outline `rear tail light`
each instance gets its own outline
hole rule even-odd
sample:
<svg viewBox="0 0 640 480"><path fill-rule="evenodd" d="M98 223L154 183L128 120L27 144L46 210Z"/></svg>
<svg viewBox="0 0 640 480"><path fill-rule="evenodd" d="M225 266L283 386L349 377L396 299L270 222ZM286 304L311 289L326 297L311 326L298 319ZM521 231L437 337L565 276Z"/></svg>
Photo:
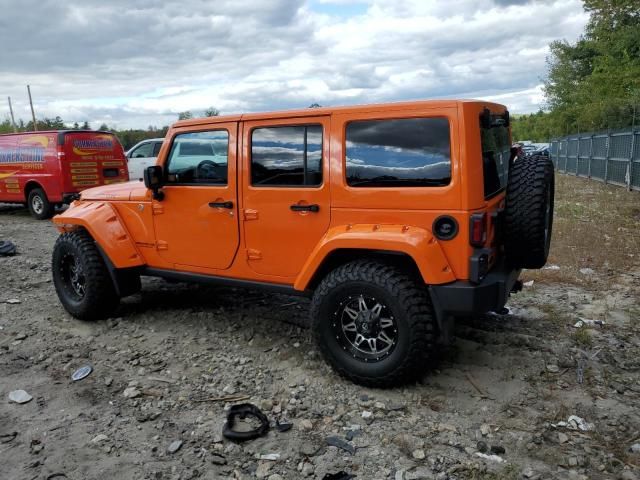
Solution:
<svg viewBox="0 0 640 480"><path fill-rule="evenodd" d="M471 215L470 222L470 244L475 247L483 247L485 243L487 238L486 213L478 214L480 213Z"/></svg>

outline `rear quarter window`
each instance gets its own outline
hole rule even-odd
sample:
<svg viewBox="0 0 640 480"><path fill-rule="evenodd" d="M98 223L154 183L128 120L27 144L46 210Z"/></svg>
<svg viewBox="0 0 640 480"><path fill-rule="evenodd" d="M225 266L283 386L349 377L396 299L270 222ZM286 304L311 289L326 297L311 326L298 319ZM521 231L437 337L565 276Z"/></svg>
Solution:
<svg viewBox="0 0 640 480"><path fill-rule="evenodd" d="M397 187L401 186L416 187L449 185L451 176L450 129L448 119L440 117L414 118L353 121L346 126L346 180L348 185L354 187Z"/></svg>
<svg viewBox="0 0 640 480"><path fill-rule="evenodd" d="M507 182L508 176L509 161L511 153L511 147L508 127L501 125L494 125L489 128L481 128L481 137L483 161L484 187L484 192L485 198L490 198L505 188Z"/></svg>

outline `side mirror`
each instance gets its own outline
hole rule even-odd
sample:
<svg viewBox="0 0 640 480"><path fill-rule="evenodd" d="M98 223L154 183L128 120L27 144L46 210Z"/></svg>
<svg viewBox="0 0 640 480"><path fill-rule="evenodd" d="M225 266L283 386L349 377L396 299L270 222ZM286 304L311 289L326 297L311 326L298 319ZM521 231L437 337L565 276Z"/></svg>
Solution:
<svg viewBox="0 0 640 480"><path fill-rule="evenodd" d="M157 200L161 200L164 198L164 194L159 190L162 186L163 172L162 166L154 165L152 166L148 166L144 171L144 183L147 188L152 190L153 194L153 199Z"/></svg>

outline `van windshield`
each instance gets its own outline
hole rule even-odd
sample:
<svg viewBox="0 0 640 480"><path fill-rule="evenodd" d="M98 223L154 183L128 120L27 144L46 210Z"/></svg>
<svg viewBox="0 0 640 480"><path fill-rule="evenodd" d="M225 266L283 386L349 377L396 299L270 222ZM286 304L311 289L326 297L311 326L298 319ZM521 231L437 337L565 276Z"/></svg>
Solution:
<svg viewBox="0 0 640 480"><path fill-rule="evenodd" d="M486 199L493 196L505 188L508 177L509 162L511 153L511 149L509 131L507 127L499 124L487 128L481 127L481 134L484 180L484 194Z"/></svg>

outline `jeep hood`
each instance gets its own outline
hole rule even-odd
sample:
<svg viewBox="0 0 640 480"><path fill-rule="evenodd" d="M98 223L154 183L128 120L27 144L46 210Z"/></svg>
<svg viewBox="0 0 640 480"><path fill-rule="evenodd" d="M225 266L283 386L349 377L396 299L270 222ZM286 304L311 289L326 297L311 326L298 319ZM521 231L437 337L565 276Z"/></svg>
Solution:
<svg viewBox="0 0 640 480"><path fill-rule="evenodd" d="M101 186L83 190L80 195L81 200L102 200L113 201L148 200L150 197L149 192L142 182L137 180L127 182Z"/></svg>

